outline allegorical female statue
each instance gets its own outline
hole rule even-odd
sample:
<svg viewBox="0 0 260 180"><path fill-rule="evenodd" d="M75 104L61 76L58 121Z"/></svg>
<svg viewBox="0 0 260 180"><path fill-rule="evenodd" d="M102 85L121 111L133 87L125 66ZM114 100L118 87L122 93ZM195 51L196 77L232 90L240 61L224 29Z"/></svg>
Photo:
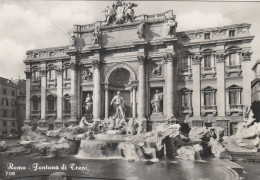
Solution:
<svg viewBox="0 0 260 180"><path fill-rule="evenodd" d="M92 114L92 108L93 104L92 99L89 93L88 93L84 103L83 105L85 109L85 113L90 114Z"/></svg>
<svg viewBox="0 0 260 180"><path fill-rule="evenodd" d="M163 98L163 96L160 92L159 94L159 90L156 90L156 92L151 101L152 106L154 114L155 113L159 113L161 110L160 103Z"/></svg>
<svg viewBox="0 0 260 180"><path fill-rule="evenodd" d="M114 96L111 101L111 105L113 105L115 109L115 114L114 112L113 118L124 119L125 117L125 110L126 110L124 106L124 100L122 96L120 96L120 91L119 91L118 90L117 95Z"/></svg>

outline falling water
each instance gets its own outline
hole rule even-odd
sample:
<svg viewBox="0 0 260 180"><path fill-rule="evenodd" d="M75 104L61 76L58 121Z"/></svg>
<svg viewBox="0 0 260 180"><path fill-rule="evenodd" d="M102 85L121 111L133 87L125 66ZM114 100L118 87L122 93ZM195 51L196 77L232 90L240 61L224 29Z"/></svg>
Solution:
<svg viewBox="0 0 260 180"><path fill-rule="evenodd" d="M114 158L119 158L118 148L117 150L118 143L116 142L103 141L91 140L82 140L81 143L79 151L76 157L82 158L93 159L97 159Z"/></svg>

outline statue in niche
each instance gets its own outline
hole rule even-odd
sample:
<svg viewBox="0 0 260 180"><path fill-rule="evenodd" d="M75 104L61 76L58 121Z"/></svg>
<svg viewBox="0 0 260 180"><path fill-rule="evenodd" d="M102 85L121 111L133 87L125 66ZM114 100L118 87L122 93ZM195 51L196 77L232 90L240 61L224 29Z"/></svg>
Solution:
<svg viewBox="0 0 260 180"><path fill-rule="evenodd" d="M92 98L89 93L88 93L84 103L83 106L85 110L85 113L88 114L92 114L92 109L93 105Z"/></svg>
<svg viewBox="0 0 260 180"><path fill-rule="evenodd" d="M156 62L155 64L157 65L153 67L150 77L157 77L161 76L162 68L162 64L164 63L160 62Z"/></svg>
<svg viewBox="0 0 260 180"><path fill-rule="evenodd" d="M118 90L117 95L114 96L111 101L111 105L115 106L114 107L114 115L111 117L116 120L116 123L115 128L119 128L120 124L122 124L121 120L122 121L124 121L125 117L125 112L126 110L124 106L124 100L122 96L120 96L120 90L119 92Z"/></svg>
<svg viewBox="0 0 260 180"><path fill-rule="evenodd" d="M85 68L82 73L82 80L85 81L92 81L93 75L93 71L92 73L91 68Z"/></svg>
<svg viewBox="0 0 260 180"><path fill-rule="evenodd" d="M92 38L92 45L98 44L99 46L101 42L100 43L101 34L100 27L97 23L95 26L95 27Z"/></svg>
<svg viewBox="0 0 260 180"><path fill-rule="evenodd" d="M161 112L161 109L160 104L163 98L163 96L160 92L159 94L159 90L156 90L156 92L153 97L151 101L153 112L153 113L157 113Z"/></svg>
<svg viewBox="0 0 260 180"><path fill-rule="evenodd" d="M174 35L175 31L177 27L177 22L176 22L173 20L168 20L168 21L164 26L164 30L165 36L169 36Z"/></svg>

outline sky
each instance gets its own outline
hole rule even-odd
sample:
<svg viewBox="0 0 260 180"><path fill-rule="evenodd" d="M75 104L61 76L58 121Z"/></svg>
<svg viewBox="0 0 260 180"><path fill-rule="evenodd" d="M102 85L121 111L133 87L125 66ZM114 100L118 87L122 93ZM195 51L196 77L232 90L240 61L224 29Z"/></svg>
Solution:
<svg viewBox="0 0 260 180"><path fill-rule="evenodd" d="M23 62L26 59L26 50L68 45L69 43L69 37L68 32L72 30L74 24L88 24L97 21L103 21L105 18L102 12L106 6L111 6L114 1L53 1L5 0L0 0L0 77L17 79L18 77L25 78L24 70L25 66ZM172 9L178 23L177 31L191 30L201 28L222 26L240 23L248 23L252 24L250 32L255 38L252 43L253 56L252 57L252 66L260 56L260 27L260 2L209 2L177 1L134 1L139 6L135 8L135 15L145 14L149 15L162 13Z"/></svg>

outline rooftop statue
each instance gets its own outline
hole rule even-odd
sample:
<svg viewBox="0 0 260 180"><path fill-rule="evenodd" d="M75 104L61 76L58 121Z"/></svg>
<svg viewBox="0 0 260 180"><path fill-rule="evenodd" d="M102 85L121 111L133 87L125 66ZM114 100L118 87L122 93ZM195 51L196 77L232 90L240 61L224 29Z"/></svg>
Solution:
<svg viewBox="0 0 260 180"><path fill-rule="evenodd" d="M114 24L114 23L119 24L121 24L129 21L133 21L134 17L134 11L133 7L134 7L138 6L134 3L128 2L123 2L119 0L117 2L112 4L112 7L107 6L105 10L103 11L105 14L106 18L105 22L106 20L107 25Z"/></svg>

